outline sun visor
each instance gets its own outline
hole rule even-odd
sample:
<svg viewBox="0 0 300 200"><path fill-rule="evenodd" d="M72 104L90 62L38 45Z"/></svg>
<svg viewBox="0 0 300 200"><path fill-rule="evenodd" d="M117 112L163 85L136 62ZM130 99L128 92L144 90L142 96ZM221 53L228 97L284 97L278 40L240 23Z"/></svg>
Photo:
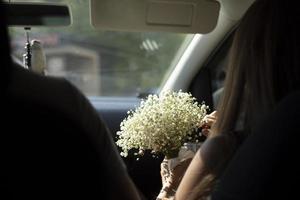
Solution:
<svg viewBox="0 0 300 200"><path fill-rule="evenodd" d="M91 22L94 27L105 30L112 30L135 31L141 32L144 31L159 31L185 33L202 33L202 34L211 32L216 27L220 9L220 3L214 0L91 0L90 6L91 12Z"/></svg>

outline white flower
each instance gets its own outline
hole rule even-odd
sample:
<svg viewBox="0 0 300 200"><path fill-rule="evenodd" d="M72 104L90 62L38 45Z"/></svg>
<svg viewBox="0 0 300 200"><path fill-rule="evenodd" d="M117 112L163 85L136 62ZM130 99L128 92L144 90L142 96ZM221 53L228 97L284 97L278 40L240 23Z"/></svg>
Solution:
<svg viewBox="0 0 300 200"><path fill-rule="evenodd" d="M179 150L183 143L192 138L194 131L198 129L202 125L202 121L207 112L208 106L197 103L195 98L189 93L181 92L183 91L175 92L167 91L158 96L159 95L149 95L146 100L142 100L140 106L133 111L128 111L128 117L121 122L120 129L117 133L118 137L117 145L122 148L122 156L127 157L129 149L138 149L140 155L146 150L150 150L154 153L162 153L166 155L170 154Z"/></svg>

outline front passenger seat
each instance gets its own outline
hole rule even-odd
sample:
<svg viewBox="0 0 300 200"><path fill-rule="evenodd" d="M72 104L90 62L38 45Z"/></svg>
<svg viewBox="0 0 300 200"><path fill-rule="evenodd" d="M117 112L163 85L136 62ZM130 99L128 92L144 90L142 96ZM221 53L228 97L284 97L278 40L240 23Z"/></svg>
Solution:
<svg viewBox="0 0 300 200"><path fill-rule="evenodd" d="M244 200L277 199L297 199L299 189L298 185L299 175L299 145L300 103L300 91L296 91L283 99L272 113L263 120L261 122L248 137L236 153L232 160L231 160L220 181L216 186L215 190L212 196L212 200Z"/></svg>

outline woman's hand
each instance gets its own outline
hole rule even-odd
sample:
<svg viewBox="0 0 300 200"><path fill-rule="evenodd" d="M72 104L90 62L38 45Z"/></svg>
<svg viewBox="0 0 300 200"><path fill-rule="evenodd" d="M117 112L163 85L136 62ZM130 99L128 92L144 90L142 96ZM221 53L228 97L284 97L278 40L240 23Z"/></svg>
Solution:
<svg viewBox="0 0 300 200"><path fill-rule="evenodd" d="M207 138L210 134L212 125L216 122L217 118L217 111L214 111L208 115L205 116L203 120L204 121L204 125L202 127L202 134L206 136Z"/></svg>

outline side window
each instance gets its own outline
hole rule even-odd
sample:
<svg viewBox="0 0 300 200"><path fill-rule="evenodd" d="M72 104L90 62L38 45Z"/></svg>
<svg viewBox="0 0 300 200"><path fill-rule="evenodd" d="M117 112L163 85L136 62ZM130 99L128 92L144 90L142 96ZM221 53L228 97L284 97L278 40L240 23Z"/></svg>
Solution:
<svg viewBox="0 0 300 200"><path fill-rule="evenodd" d="M225 55L225 56L216 67L217 68L212 69L211 72L212 79L211 80L212 88L212 92L214 93L223 88L224 84L224 82L226 75L226 66L228 62L228 55Z"/></svg>
<svg viewBox="0 0 300 200"><path fill-rule="evenodd" d="M226 69L228 64L228 60L229 52L232 42L234 33L233 31L223 42L220 47L215 53L211 59L208 63L206 67L210 68L211 74L211 78L212 92L214 93L221 89L224 85L224 81L226 76Z"/></svg>
<svg viewBox="0 0 300 200"><path fill-rule="evenodd" d="M222 94L224 82L226 75L226 70L228 62L228 56L229 50L232 42L233 36L232 32L220 45L217 49L212 55L204 66L200 70L193 80L191 85L190 90L194 95L198 99L205 100L206 104L210 106L211 109L215 109Z"/></svg>
<svg viewBox="0 0 300 200"><path fill-rule="evenodd" d="M63 77L70 81L88 96L136 96L139 94L156 93L160 88L161 83L168 72L172 62L181 53L182 46L187 44L186 40L191 37L187 34L145 32L141 33L109 31L95 29L90 25L89 8L89 1L84 1L56 0L55 3L60 3L67 4L71 10L73 21L71 27L33 27L30 32L30 39L36 39L41 41L46 56L47 74L51 76ZM26 41L25 32L22 27L10 27L11 45L14 56L20 60L25 51L24 48ZM53 0L35 0L38 2L48 2L53 3Z"/></svg>

